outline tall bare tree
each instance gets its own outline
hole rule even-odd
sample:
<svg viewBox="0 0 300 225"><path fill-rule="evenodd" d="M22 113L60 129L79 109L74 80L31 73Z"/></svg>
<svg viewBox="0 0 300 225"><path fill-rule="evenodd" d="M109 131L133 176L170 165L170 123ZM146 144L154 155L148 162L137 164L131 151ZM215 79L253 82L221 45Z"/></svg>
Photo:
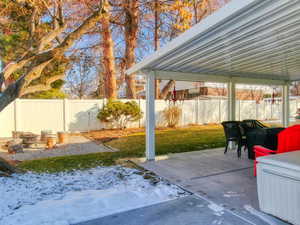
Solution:
<svg viewBox="0 0 300 225"><path fill-rule="evenodd" d="M100 21L101 25L102 45L103 59L102 57L103 73L102 72L104 84L106 98L113 99L117 98L117 93L116 70L115 62L114 49L114 42L112 38L111 27L111 22L110 24L111 18L111 8L109 3L108 0L103 0L103 5L105 8L105 12L102 17Z"/></svg>
<svg viewBox="0 0 300 225"><path fill-rule="evenodd" d="M97 73L96 73L98 65L96 63L97 58L89 55L85 52L82 52L77 55L71 57L72 64L71 69L67 71L66 78L65 90L69 96L81 99L86 98L92 95L95 91L97 87Z"/></svg>
<svg viewBox="0 0 300 225"><path fill-rule="evenodd" d="M159 35L160 23L161 23L160 19L159 0L154 0L154 50L156 51L159 49L160 45L160 39ZM155 79L155 95L156 99L160 98L160 85L161 81L157 79L156 81Z"/></svg>
<svg viewBox="0 0 300 225"><path fill-rule="evenodd" d="M124 12L125 16L124 30L125 44L126 44L125 49L124 59L125 61L125 68L128 69L133 66L136 62L135 50L136 50L138 38L139 24L139 4L140 4L138 0L124 0L123 7ZM130 76L126 74L125 78L127 86L127 97L130 98L135 98L137 97L136 92L136 87L135 78L136 74L131 74Z"/></svg>

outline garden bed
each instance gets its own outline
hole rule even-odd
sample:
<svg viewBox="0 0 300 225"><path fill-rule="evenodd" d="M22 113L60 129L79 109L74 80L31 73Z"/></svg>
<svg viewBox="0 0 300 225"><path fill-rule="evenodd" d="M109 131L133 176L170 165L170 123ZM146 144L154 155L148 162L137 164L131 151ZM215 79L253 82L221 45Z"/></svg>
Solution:
<svg viewBox="0 0 300 225"><path fill-rule="evenodd" d="M95 142L100 143L106 143L119 138L124 137L125 137L132 134L144 132L146 130L143 128L129 128L127 129L122 129L124 130L116 129L108 129L95 131L91 131L87 133L83 133L83 135L94 140Z"/></svg>

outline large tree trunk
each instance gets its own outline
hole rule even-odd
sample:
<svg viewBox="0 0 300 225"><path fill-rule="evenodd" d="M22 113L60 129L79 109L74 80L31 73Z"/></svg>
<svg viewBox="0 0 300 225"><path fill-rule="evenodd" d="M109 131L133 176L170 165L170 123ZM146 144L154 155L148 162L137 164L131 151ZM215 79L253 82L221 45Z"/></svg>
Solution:
<svg viewBox="0 0 300 225"><path fill-rule="evenodd" d="M156 52L159 48L160 43L159 39L160 21L159 4L158 0L155 0L154 11L155 9L154 15L155 19L154 34L154 48ZM158 99L160 98L160 80L155 80L155 98Z"/></svg>
<svg viewBox="0 0 300 225"><path fill-rule="evenodd" d="M167 96L169 92L173 87L174 89L175 83L175 81L174 80L170 80L164 87L162 91L161 92L160 97L161 99L165 99Z"/></svg>
<svg viewBox="0 0 300 225"><path fill-rule="evenodd" d="M112 36L110 28L110 12L109 8L110 8L109 4L107 0L103 2L105 9L106 12L101 20L102 29L101 31L102 35L102 39L103 61L103 67L104 71L103 73L104 77L105 94L106 98L112 99L116 99L117 97L117 92L116 71L115 66L114 47L114 43L112 39Z"/></svg>
<svg viewBox="0 0 300 225"><path fill-rule="evenodd" d="M126 0L125 7L125 41L126 45L125 50L125 55L124 60L125 58L126 69L128 69L134 65L136 60L135 55L135 50L137 46L138 33L139 23L139 9L138 4L139 4L138 0ZM132 74L130 75L126 75L127 93L127 97L130 98L135 98L137 97L136 92L136 88L135 75L137 74Z"/></svg>
<svg viewBox="0 0 300 225"><path fill-rule="evenodd" d="M105 89L104 80L103 76L104 76L102 71L99 70L98 73L99 80L97 89L95 95L96 98L101 98L99 99L105 98Z"/></svg>
<svg viewBox="0 0 300 225"><path fill-rule="evenodd" d="M20 79L18 80L7 87L3 93L0 93L0 112L7 106L17 98L19 97L21 89L22 89L22 84L24 83L23 79Z"/></svg>
<svg viewBox="0 0 300 225"><path fill-rule="evenodd" d="M160 99L161 98L160 95L161 95L160 92L160 88L161 80L157 79L155 81L155 97L156 99Z"/></svg>

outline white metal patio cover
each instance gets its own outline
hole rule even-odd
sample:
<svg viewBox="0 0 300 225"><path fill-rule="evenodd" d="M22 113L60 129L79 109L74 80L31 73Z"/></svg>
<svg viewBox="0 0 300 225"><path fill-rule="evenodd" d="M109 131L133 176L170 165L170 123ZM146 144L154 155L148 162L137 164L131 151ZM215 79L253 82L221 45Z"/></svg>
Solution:
<svg viewBox="0 0 300 225"><path fill-rule="evenodd" d="M156 52L127 70L127 74L142 73L147 76L147 92L146 147L146 155L148 160L153 160L155 156L155 140L154 131L155 127L154 96L154 79L169 79L191 81L203 81L224 82L228 83L229 95L228 116L230 120L235 120L235 83L244 83L278 85L283 85L283 122L286 127L289 121L289 82L300 80L300 0L233 0L224 7L187 31Z"/></svg>

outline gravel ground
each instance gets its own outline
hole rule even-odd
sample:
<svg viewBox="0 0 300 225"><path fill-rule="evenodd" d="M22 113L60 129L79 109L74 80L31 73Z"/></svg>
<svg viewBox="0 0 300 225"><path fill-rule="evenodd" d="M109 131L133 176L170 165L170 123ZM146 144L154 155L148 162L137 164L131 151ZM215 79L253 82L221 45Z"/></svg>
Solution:
<svg viewBox="0 0 300 225"><path fill-rule="evenodd" d="M59 156L74 155L78 155L91 153L106 152L111 152L116 151L101 144L97 144L94 142L82 136L70 136L69 139L69 143L58 147L51 150L43 149L26 149L25 148L24 153L20 153L14 154L13 155L2 152L0 152L0 156L9 160L20 160L18 161L46 158Z"/></svg>

